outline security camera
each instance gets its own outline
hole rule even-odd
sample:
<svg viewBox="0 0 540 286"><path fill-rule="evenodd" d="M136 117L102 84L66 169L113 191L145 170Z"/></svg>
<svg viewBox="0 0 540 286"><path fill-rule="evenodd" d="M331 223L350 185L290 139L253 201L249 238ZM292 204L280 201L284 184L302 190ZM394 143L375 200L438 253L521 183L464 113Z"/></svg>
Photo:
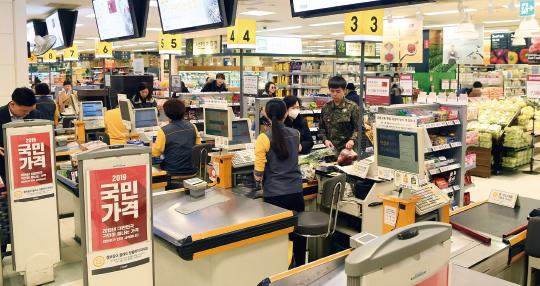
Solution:
<svg viewBox="0 0 540 286"><path fill-rule="evenodd" d="M263 29L266 30L267 28L267 26L263 26Z"/></svg>

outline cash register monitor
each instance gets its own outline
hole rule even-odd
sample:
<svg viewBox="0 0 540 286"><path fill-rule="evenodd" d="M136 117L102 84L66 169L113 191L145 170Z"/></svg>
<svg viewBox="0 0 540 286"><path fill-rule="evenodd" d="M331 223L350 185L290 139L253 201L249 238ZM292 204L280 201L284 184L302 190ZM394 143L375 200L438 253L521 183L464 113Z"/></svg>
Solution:
<svg viewBox="0 0 540 286"><path fill-rule="evenodd" d="M251 130L251 123L250 119L243 118L232 122L232 139L229 143L229 150L236 150L245 149L247 144L251 144L253 141L250 130Z"/></svg>
<svg viewBox="0 0 540 286"><path fill-rule="evenodd" d="M232 140L232 125L234 114L231 107L225 109L213 108L204 108L204 131L205 137L215 138L216 137L226 137L230 140Z"/></svg>
<svg viewBox="0 0 540 286"><path fill-rule="evenodd" d="M145 132L152 131L153 131L154 127L158 127L157 109L155 108L144 108L142 109L135 109L134 112L135 122L135 126L133 126L137 129L143 128Z"/></svg>
<svg viewBox="0 0 540 286"><path fill-rule="evenodd" d="M85 121L101 119L103 119L103 106L101 101L90 101L86 102L82 102L81 104L82 114L82 120Z"/></svg>
<svg viewBox="0 0 540 286"><path fill-rule="evenodd" d="M134 111L133 113L133 108L131 103L129 100L125 99L126 100L119 100L119 105L122 121L126 121L131 122Z"/></svg>

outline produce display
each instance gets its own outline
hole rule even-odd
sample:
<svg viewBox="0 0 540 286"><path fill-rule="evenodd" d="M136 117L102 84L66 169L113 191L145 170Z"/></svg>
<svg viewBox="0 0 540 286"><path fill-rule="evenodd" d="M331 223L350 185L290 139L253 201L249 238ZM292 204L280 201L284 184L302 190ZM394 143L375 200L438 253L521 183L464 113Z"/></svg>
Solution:
<svg viewBox="0 0 540 286"><path fill-rule="evenodd" d="M502 167L511 168L513 168L521 166L529 163L531 155L532 149L527 150L515 152L507 152L507 156L503 157L502 158L502 164L501 162Z"/></svg>
<svg viewBox="0 0 540 286"><path fill-rule="evenodd" d="M431 110L419 108L408 109L399 111L399 116L403 116L416 117L418 124L423 124L446 121L455 120L459 119L459 114L458 110L453 110L446 107L441 107L437 110Z"/></svg>
<svg viewBox="0 0 540 286"><path fill-rule="evenodd" d="M452 143L457 142L459 141L456 135L453 133L445 134L447 133L441 133L437 135L433 134L429 134L430 141L432 146L438 146Z"/></svg>
<svg viewBox="0 0 540 286"><path fill-rule="evenodd" d="M315 170L320 164L324 160L324 156L330 155L335 156L335 151L331 148L320 149L312 152L310 154L304 155L299 156L299 160L298 165L300 166L300 170L302 174L302 178L309 181L315 177Z"/></svg>
<svg viewBox="0 0 540 286"><path fill-rule="evenodd" d="M508 127L504 129L505 134L503 143L503 147L514 148L514 149L519 148L525 147L530 145L532 141L532 139L531 135L524 133L524 131L522 127L518 126L513 126L515 127Z"/></svg>

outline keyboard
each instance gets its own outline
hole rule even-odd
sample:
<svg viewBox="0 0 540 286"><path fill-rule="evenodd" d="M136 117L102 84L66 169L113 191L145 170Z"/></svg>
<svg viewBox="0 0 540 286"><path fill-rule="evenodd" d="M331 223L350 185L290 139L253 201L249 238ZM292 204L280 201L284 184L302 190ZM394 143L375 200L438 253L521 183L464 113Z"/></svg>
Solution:
<svg viewBox="0 0 540 286"><path fill-rule="evenodd" d="M449 198L447 194L442 191L432 183L430 183L422 189L417 191L412 191L412 195L421 197L423 199L416 203L416 213L419 215L423 215L430 212L438 209L451 203L451 199Z"/></svg>
<svg viewBox="0 0 540 286"><path fill-rule="evenodd" d="M139 140L145 142L143 143L148 143L153 142L153 137L156 136L157 136L157 132L144 132L139 134Z"/></svg>
<svg viewBox="0 0 540 286"><path fill-rule="evenodd" d="M249 149L251 150L244 150L233 152L229 152L235 156L232 158L232 167L237 168L254 165L255 158L254 149Z"/></svg>
<svg viewBox="0 0 540 286"><path fill-rule="evenodd" d="M105 128L104 121L105 120L90 120L85 122L85 129L90 129Z"/></svg>

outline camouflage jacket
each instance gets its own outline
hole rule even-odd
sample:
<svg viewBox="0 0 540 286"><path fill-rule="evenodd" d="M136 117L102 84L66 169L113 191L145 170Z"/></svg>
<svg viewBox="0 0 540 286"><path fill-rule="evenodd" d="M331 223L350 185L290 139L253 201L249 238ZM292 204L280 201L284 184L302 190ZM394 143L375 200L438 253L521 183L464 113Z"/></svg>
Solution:
<svg viewBox="0 0 540 286"><path fill-rule="evenodd" d="M357 104L344 98L337 107L333 101L327 102L323 107L321 113L321 118L319 122L319 126L318 137L324 141L327 140L331 141L338 153L342 151L349 140L354 140L355 144L354 149L356 150L358 139L359 113L359 108Z"/></svg>

